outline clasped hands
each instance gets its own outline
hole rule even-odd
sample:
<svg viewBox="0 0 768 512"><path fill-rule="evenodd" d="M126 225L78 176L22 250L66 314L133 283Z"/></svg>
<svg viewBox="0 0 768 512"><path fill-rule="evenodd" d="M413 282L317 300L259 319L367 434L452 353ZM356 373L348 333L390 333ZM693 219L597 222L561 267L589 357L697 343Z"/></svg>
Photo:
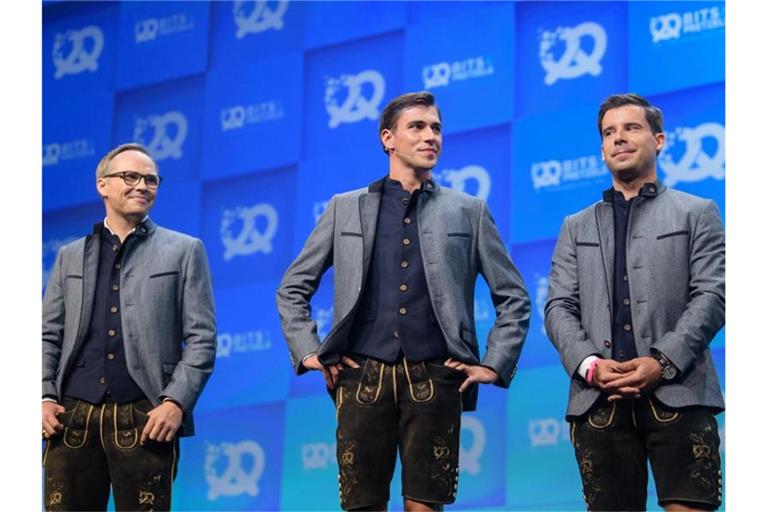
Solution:
<svg viewBox="0 0 768 512"><path fill-rule="evenodd" d="M658 361L652 357L644 356L624 362L620 362L610 359L599 359L593 375L592 385L609 395L608 400L612 401L629 398L638 398L643 394L650 391L661 383L661 367Z"/></svg>
<svg viewBox="0 0 768 512"><path fill-rule="evenodd" d="M473 383L493 383L499 378L494 370L488 367L480 365L472 365L466 364L452 358L448 358L444 363L444 365L465 373L467 377L462 383L458 392L463 392L467 387ZM320 363L316 354L313 354L305 359L302 364L306 368L310 370L320 370L324 377L327 386L330 390L334 388L338 379L339 372L346 367L357 368L361 367L355 361L347 356L342 356L340 362L330 365L324 365Z"/></svg>

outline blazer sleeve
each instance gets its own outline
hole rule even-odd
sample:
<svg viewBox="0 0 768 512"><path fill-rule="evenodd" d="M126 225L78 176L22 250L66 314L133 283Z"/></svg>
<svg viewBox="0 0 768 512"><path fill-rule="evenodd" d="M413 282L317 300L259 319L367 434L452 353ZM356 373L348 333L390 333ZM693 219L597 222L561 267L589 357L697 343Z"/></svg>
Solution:
<svg viewBox="0 0 768 512"><path fill-rule="evenodd" d="M302 374L308 370L301 364L303 358L317 350L321 342L317 333L317 324L311 317L311 308L310 301L319 286L322 276L333 263L334 231L336 208L336 197L334 196L305 243L300 253L287 269L278 287L276 294L277 309L280 316L282 331L290 351L291 361L297 374Z"/></svg>
<svg viewBox="0 0 768 512"><path fill-rule="evenodd" d="M56 389L55 381L61 355L64 332L65 310L65 305L61 272L62 264L62 248L58 253L48 281L43 300L42 315L42 396L59 398Z"/></svg>
<svg viewBox="0 0 768 512"><path fill-rule="evenodd" d="M689 299L684 311L674 328L653 344L651 349L660 351L683 373L690 368L724 324L725 320L725 245L724 232L718 208L713 201L708 200L699 215L692 231L689 267Z"/></svg>
<svg viewBox="0 0 768 512"><path fill-rule="evenodd" d="M577 375L578 366L588 356L598 353L593 342L589 338L581 323L581 307L579 291L578 263L575 243L571 230L570 217L566 217L562 225L553 255L548 294L545 310L545 325L548 336L558 351L563 365L569 376L573 377Z"/></svg>
<svg viewBox="0 0 768 512"><path fill-rule="evenodd" d="M495 370L499 378L496 384L502 387L508 387L516 371L516 367L529 326L531 310L530 299L521 275L511 259L485 203L481 202L478 231L478 252L479 270L488 285L496 313L496 320L488 335L485 353L481 364Z"/></svg>
<svg viewBox="0 0 768 512"><path fill-rule="evenodd" d="M171 379L159 397L169 397L178 402L186 412L192 410L213 370L216 351L216 329L215 310L209 266L206 253L202 241L195 239L192 247L187 252L187 257L184 267L183 287L181 297L181 317L184 346L181 358L174 369Z"/></svg>

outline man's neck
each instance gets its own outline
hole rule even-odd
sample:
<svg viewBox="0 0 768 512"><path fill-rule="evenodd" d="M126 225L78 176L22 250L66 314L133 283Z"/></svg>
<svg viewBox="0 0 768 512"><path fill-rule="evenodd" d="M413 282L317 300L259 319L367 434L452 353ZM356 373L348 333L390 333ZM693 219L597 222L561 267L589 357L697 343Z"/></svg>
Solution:
<svg viewBox="0 0 768 512"><path fill-rule="evenodd" d="M130 232L134 230L144 217L133 217L111 216L107 215L105 222L106 225L109 230L120 239L121 243L125 240Z"/></svg>
<svg viewBox="0 0 768 512"><path fill-rule="evenodd" d="M624 182L615 178L612 179L614 189L623 194L624 198L627 200L637 196L642 188L647 183L654 183L657 179L655 172L648 176L639 177L629 182Z"/></svg>
<svg viewBox="0 0 768 512"><path fill-rule="evenodd" d="M425 182L431 178L431 169L417 169L407 168L403 169L395 168L390 168L389 178L398 181L406 192L411 192L420 188L422 183Z"/></svg>

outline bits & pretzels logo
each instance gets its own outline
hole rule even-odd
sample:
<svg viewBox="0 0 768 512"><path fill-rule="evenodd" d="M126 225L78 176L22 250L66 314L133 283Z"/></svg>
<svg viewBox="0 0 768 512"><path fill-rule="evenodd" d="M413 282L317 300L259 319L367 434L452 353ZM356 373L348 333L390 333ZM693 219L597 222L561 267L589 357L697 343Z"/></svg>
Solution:
<svg viewBox="0 0 768 512"><path fill-rule="evenodd" d="M493 75L494 69L492 62L488 57L479 56L452 62L443 62L427 65L422 68L422 77L425 89L431 89L443 86L447 86L452 82L461 81Z"/></svg>
<svg viewBox="0 0 768 512"><path fill-rule="evenodd" d="M344 123L354 123L365 119L377 120L379 115L379 106L385 94L385 80L381 73L375 70L366 70L355 75L345 74L338 77L327 78L326 83L324 100L326 111L329 116L328 127L333 129ZM363 91L364 85L369 85L372 92L367 98ZM343 96L344 100L340 103L338 99Z"/></svg>
<svg viewBox="0 0 768 512"><path fill-rule="evenodd" d="M195 26L194 20L186 13L181 12L158 18L153 17L136 21L134 25L134 40L136 44L140 44L154 41L158 39L158 36L166 36L194 30Z"/></svg>
<svg viewBox="0 0 768 512"><path fill-rule="evenodd" d="M228 358L233 355L257 352L269 350L272 348L272 340L269 332L260 330L252 330L243 332L222 332L217 335L216 358Z"/></svg>
<svg viewBox="0 0 768 512"><path fill-rule="evenodd" d="M265 469L265 453L260 444L250 439L236 443L225 442L219 443L206 443L206 451L204 469L208 489L207 498L212 502L221 496L230 497L245 494L252 496L258 496L260 491L258 483ZM225 460L224 468L221 472L220 460ZM245 459L249 459L246 464Z"/></svg>
<svg viewBox="0 0 768 512"><path fill-rule="evenodd" d="M301 451L302 466L304 470L326 469L332 464L336 464L336 443L330 444L322 442L308 443L302 444Z"/></svg>
<svg viewBox="0 0 768 512"><path fill-rule="evenodd" d="M94 144L91 140L83 138L62 142L52 142L43 145L43 149L42 162L44 167L54 166L70 160L89 157L95 154Z"/></svg>
<svg viewBox="0 0 768 512"><path fill-rule="evenodd" d="M85 71L94 72L98 70L98 60L103 50L104 42L104 36L102 31L98 26L90 25L78 30L70 30L56 34L52 53L55 70L54 78L58 80L67 75L75 75Z"/></svg>
<svg viewBox="0 0 768 512"><path fill-rule="evenodd" d="M481 464L480 460L484 452L486 443L486 431L484 425L477 417L468 415L462 418L461 430L471 432L472 444L467 448L460 446L460 470L473 475L479 474L481 470Z"/></svg>
<svg viewBox="0 0 768 512"><path fill-rule="evenodd" d="M712 6L691 11L679 12L670 12L662 15L654 16L649 19L649 30L653 44L671 40L677 40L689 35L698 34L725 27L725 16L724 9L719 6Z"/></svg>
<svg viewBox="0 0 768 512"><path fill-rule="evenodd" d="M570 437L569 430L569 426L566 421L553 418L535 418L528 421L528 429L530 444L532 448L546 446L556 446L560 441L568 442Z"/></svg>
<svg viewBox="0 0 768 512"><path fill-rule="evenodd" d="M601 60L606 52L607 44L607 35L605 30L600 24L593 22L585 22L573 27L559 27L552 31L545 30L540 33L539 54L540 62L546 73L544 80L546 85L552 85L561 79L573 79L586 75L599 76L602 72ZM582 43L584 39L592 39L592 51L588 54L583 48ZM554 49L562 43L565 47L560 57L556 58Z"/></svg>
<svg viewBox="0 0 768 512"><path fill-rule="evenodd" d="M478 165L469 165L459 169L447 169L435 174L435 178L441 183L460 192L469 193L468 183L473 181L476 185L476 192L471 195L487 201L491 188L491 180L489 172L483 167Z"/></svg>
<svg viewBox="0 0 768 512"><path fill-rule="evenodd" d="M723 180L725 176L725 128L722 124L714 122L707 122L694 127L679 127L668 133L665 146L658 158L658 164L664 175L664 183L669 186L682 182L697 182L708 178ZM679 148L684 147L684 151L679 158L675 158L674 154L680 154Z"/></svg>
<svg viewBox="0 0 768 512"><path fill-rule="evenodd" d="M134 124L133 139L146 146L156 160L161 161L168 158L179 159L183 157L182 147L188 132L188 121L181 111L171 111L161 115L151 115L137 118Z"/></svg>
<svg viewBox="0 0 768 512"><path fill-rule="evenodd" d="M223 212L220 228L220 236L225 249L223 256L224 260L228 261L237 256L246 256L258 253L269 254L273 251L272 241L277 232L279 220L278 211L269 203L260 203L249 207L237 207L233 209L227 209ZM257 221L260 217L265 220L264 230L259 229ZM239 232L234 231L239 225Z"/></svg>
<svg viewBox="0 0 768 512"><path fill-rule="evenodd" d="M288 8L289 1L285 0L280 0L273 9L266 0L246 1L239 0L233 3L233 15L235 23L237 27L236 38L241 39L249 34L257 34L272 29L278 31L282 29L284 25L283 18Z"/></svg>
<svg viewBox="0 0 768 512"><path fill-rule="evenodd" d="M534 190L556 188L567 185L575 185L580 182L601 177L608 174L608 170L602 163L600 158L596 154L564 160L549 160L532 163L530 172Z"/></svg>
<svg viewBox="0 0 768 512"><path fill-rule="evenodd" d="M225 132L244 128L248 124L257 124L269 121L275 121L283 118L285 114L282 103L278 100L272 100L246 105L233 105L225 107L220 110L220 115L221 131Z"/></svg>

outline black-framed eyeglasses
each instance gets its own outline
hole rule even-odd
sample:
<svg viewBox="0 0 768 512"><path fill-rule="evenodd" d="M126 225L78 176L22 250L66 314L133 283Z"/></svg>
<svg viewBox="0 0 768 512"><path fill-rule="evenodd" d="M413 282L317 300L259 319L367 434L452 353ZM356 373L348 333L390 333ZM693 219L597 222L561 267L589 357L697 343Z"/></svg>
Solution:
<svg viewBox="0 0 768 512"><path fill-rule="evenodd" d="M133 171L124 171L120 172L112 173L103 176L104 178L115 177L121 177L127 186L136 186L143 178L147 187L151 189L157 189L159 186L163 178L156 174L148 174L144 175Z"/></svg>

